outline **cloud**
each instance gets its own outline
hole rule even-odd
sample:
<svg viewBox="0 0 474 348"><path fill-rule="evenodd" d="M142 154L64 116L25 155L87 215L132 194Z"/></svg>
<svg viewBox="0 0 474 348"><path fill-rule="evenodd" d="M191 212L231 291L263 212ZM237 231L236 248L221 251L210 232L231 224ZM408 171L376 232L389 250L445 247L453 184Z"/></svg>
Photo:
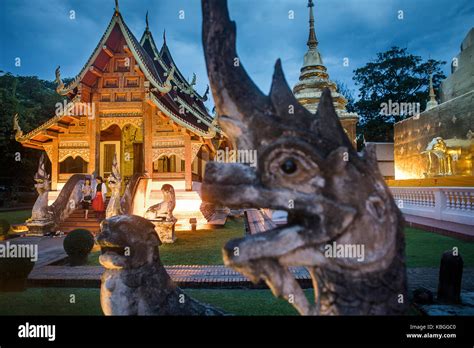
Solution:
<svg viewBox="0 0 474 348"><path fill-rule="evenodd" d="M315 10L316 29L320 50L331 78L343 82L351 88L355 87L352 80L353 70L374 59L377 53L384 51L395 45L409 48L410 53L447 61L458 54L461 41L472 26L474 14L474 6L470 0L341 0L317 0ZM112 0L52 0L46 1L0 0L1 42L0 69L23 75L36 75L45 79L53 79L55 66L61 64L63 76L74 76L80 71L105 30L113 12L114 4ZM304 0L229 0L230 17L237 23L237 50L243 64L256 83L265 94L269 91L275 60L281 57L286 77L291 87L298 81L308 35L308 9ZM167 31L168 43L179 68L185 76L190 77L194 71L198 76L197 88L202 94L208 82L202 48L200 0L144 0L138 1L120 0L120 10L127 23L137 38L141 38L145 25L145 12L149 11L150 27L159 46L163 29ZM14 68L14 57L22 57L22 68ZM345 57L349 58L350 67L343 67L342 62ZM68 13L75 10L76 20L71 20ZM403 10L404 18L398 19L398 10ZM445 74L450 69L446 65Z"/></svg>

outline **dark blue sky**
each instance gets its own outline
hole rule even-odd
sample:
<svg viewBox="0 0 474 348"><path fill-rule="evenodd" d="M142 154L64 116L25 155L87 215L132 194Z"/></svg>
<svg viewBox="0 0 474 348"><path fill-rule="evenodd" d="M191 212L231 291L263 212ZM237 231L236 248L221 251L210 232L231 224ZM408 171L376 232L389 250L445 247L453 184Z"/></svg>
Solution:
<svg viewBox="0 0 474 348"><path fill-rule="evenodd" d="M375 58L376 53L386 50L394 45L405 47L410 51L426 59L430 56L435 59L448 61L444 72L448 75L449 62L459 51L460 43L474 23L474 2L470 0L316 0L315 15L317 36L320 43L319 47L331 78L343 82L353 89L352 75L354 69ZM7 71L20 75L35 75L53 81L56 66L61 65L62 77L72 77L79 73L104 32L113 13L114 0L0 0L0 70ZM281 57L287 79L292 87L297 80L306 46L308 31L308 11L305 0L229 0L230 15L237 23L238 52L242 62L256 83L265 93L269 91L274 61ZM194 71L197 75L197 89L201 94L208 83L202 49L201 34L201 12L199 0L120 0L120 11L135 35L139 40L145 28L145 12L149 11L150 28L154 35L157 45L161 46L163 28L167 33L167 41L176 62L183 74L190 78ZM21 58L21 67L15 67L15 57ZM349 67L343 67L344 57L349 58ZM403 11L404 19L397 19L399 9ZM184 10L185 19L179 19L180 10ZM75 11L75 19L70 19L70 11ZM294 19L289 19L289 11L294 11Z"/></svg>

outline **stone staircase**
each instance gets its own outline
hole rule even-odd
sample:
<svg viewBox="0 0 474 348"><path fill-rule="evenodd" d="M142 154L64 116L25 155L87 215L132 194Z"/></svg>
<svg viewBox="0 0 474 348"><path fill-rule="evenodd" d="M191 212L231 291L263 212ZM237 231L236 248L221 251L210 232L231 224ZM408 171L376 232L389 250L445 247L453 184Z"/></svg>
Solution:
<svg viewBox="0 0 474 348"><path fill-rule="evenodd" d="M203 204L200 195L200 188L201 184L197 182L193 182L193 191L186 191L184 186L184 180L170 181L157 181L153 182L146 204L149 207L162 201L163 199L161 187L164 183L169 183L175 188L176 204L173 215L177 218L175 229L181 231L185 230L187 231L191 230L190 218L195 218L197 222L197 229L215 228L224 226L227 218L228 212L222 209L216 210L213 205ZM74 229L81 228L87 229L95 234L99 232L100 222L97 218L95 213L91 208L87 221L84 217L84 211L81 206L74 210L66 220L60 223L58 230L66 234ZM49 192L49 203L52 204L59 195L60 190ZM106 201L106 205L109 203L109 197ZM141 213L136 214L141 215Z"/></svg>
<svg viewBox="0 0 474 348"><path fill-rule="evenodd" d="M91 209L89 210L88 219L84 219L85 212L81 206L72 212L69 217L60 223L58 230L63 233L66 234L74 230L79 228L88 230L95 235L99 233L100 229L100 221L97 217L95 212ZM107 206L109 199L108 197L104 205Z"/></svg>

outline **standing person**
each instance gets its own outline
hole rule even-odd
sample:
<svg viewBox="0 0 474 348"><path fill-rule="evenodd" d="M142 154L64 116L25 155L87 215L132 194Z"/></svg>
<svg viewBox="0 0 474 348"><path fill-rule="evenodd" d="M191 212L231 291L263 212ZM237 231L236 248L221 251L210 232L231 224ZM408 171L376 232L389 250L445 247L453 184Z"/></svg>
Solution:
<svg viewBox="0 0 474 348"><path fill-rule="evenodd" d="M82 206L85 211L85 219L88 219L88 213L91 205L92 199L93 190L91 185L91 181L90 178L86 178L84 184L82 188L82 193L83 197L81 202Z"/></svg>
<svg viewBox="0 0 474 348"><path fill-rule="evenodd" d="M94 198L92 202L92 207L97 213L98 218L102 220L105 216L105 201L107 192L107 188L101 176L98 176L96 179L97 184L95 188L95 193Z"/></svg>

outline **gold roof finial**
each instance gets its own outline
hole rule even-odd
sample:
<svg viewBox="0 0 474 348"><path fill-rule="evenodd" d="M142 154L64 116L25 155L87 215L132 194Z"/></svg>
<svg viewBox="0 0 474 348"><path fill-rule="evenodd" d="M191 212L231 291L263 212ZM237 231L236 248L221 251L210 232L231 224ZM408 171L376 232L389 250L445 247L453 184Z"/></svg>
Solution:
<svg viewBox="0 0 474 348"><path fill-rule="evenodd" d="M313 9L314 5L313 0L308 0L309 16L309 36L308 40L307 45L310 49L313 49L317 47L318 43L318 41L316 37L314 23L314 18Z"/></svg>
<svg viewBox="0 0 474 348"><path fill-rule="evenodd" d="M119 5L118 0L115 0L115 14L118 15L119 13Z"/></svg>
<svg viewBox="0 0 474 348"><path fill-rule="evenodd" d="M430 89L430 93L429 95L432 101L433 99L434 101L435 96L436 97L433 86L433 75L431 72L429 82Z"/></svg>
<svg viewBox="0 0 474 348"><path fill-rule="evenodd" d="M146 16L146 30L148 33L149 30L149 26L148 15L148 11L147 9Z"/></svg>
<svg viewBox="0 0 474 348"><path fill-rule="evenodd" d="M18 113L16 113L13 119L13 128L15 132L15 140L18 141L23 136L23 132L20 126L19 121L19 117Z"/></svg>

